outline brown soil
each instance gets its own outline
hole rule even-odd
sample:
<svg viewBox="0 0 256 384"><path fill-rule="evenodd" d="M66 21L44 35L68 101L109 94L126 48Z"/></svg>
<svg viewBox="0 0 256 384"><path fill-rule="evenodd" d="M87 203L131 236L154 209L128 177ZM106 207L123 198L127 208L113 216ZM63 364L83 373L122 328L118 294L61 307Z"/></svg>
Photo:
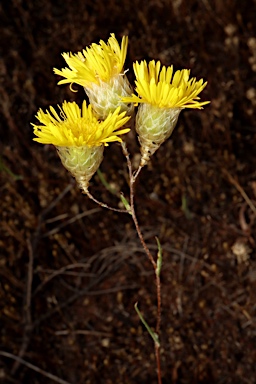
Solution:
<svg viewBox="0 0 256 384"><path fill-rule="evenodd" d="M235 384L256 382L256 256L255 233L256 195L255 147L256 65L256 1L191 0L111 1L92 0L32 1L1 1L0 68L1 223L0 286L1 329L0 338L0 381L13 384L66 383L74 384L97 383L157 383L153 342L135 312L133 303L137 303L151 327L155 327L156 301L153 271L141 247L130 217L100 208L81 193L61 163L53 147L34 143L31 124L38 109L59 104L65 99L81 102L85 96L81 87L73 94L67 86L56 86L58 78L51 72L53 67L61 68L65 65L60 53L68 51L75 52L100 39L106 40L113 31L120 41L122 35L129 34L129 49L126 67L132 69L132 62L141 59L159 59L166 65L174 65L175 69L190 68L194 77L207 79L209 83L201 97L212 102L202 111L183 111L173 137L161 147L141 174L136 187L136 205L140 224L148 245L155 255L157 250L155 236L159 236L163 249L162 290L163 309L161 338L163 383L202 383ZM107 150L101 169L107 179L127 195L127 169L120 147L116 143ZM96 175L91 182L91 192L98 198L111 205L118 205L118 199L105 190ZM127 143L135 163L139 152L135 133L129 133ZM131 69L128 76L133 83L134 77Z"/></svg>

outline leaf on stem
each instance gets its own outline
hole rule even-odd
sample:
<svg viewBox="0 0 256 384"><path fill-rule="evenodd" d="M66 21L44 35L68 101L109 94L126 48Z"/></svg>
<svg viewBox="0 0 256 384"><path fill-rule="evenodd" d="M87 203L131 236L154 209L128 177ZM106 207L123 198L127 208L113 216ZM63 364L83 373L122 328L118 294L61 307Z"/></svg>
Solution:
<svg viewBox="0 0 256 384"><path fill-rule="evenodd" d="M134 306L137 313L141 321L147 330L149 334L152 338L155 344L159 347L160 347L159 337L158 336L147 323L142 314L138 308L138 303L136 302Z"/></svg>
<svg viewBox="0 0 256 384"><path fill-rule="evenodd" d="M129 213L131 214L131 207L129 203L122 193L120 193L120 198L124 206L128 212Z"/></svg>

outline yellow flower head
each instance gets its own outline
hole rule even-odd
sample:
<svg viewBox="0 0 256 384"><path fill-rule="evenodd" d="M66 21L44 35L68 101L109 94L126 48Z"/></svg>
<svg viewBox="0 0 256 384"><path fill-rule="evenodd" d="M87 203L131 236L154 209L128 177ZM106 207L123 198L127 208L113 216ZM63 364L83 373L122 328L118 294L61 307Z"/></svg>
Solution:
<svg viewBox="0 0 256 384"><path fill-rule="evenodd" d="M59 84L71 83L76 83L86 88L90 88L93 83L99 84L102 81L108 83L112 77L114 77L122 72L127 51L128 41L127 35L122 38L121 47L119 45L113 32L108 40L107 44L102 40L97 44L93 43L91 46L76 54L68 53L63 53L64 58L69 67L61 70L54 68L54 73L65 78L57 83Z"/></svg>
<svg viewBox="0 0 256 384"><path fill-rule="evenodd" d="M199 102L200 98L198 96L200 92L204 89L208 82L203 83L203 79L198 81L194 78L189 79L190 70L184 69L173 72L173 66L168 67L162 66L162 70L160 61L156 62L153 60L147 65L146 61L138 62L134 62L134 70L136 77L136 89L138 96L134 94L132 96L123 98L123 101L128 102L132 102L136 104L141 103L146 103L154 105L160 108L196 108L201 109L203 105L210 103L208 102Z"/></svg>
<svg viewBox="0 0 256 384"><path fill-rule="evenodd" d="M120 113L120 107L116 109L113 113L110 113L104 121L99 121L92 111L91 104L87 108L86 101L83 102L82 111L75 102L68 102L64 101L59 115L54 108L50 106L50 110L44 112L40 108L36 116L41 125L32 124L34 128L34 132L37 137L33 140L43 144L52 144L59 147L73 147L71 146L80 147L84 146L91 147L95 147L103 145L107 146L109 142L117 141L122 142L121 138L118 136L129 132L129 128L120 129L131 117L125 116L125 112Z"/></svg>

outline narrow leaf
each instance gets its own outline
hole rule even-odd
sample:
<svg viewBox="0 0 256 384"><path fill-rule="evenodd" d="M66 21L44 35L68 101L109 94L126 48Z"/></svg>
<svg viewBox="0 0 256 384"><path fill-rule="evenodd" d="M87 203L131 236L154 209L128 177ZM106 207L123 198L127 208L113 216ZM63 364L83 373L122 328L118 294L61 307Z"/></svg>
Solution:
<svg viewBox="0 0 256 384"><path fill-rule="evenodd" d="M123 204L127 211L131 214L131 208L129 203L122 193L120 193L120 198Z"/></svg>
<svg viewBox="0 0 256 384"><path fill-rule="evenodd" d="M155 344L157 344L158 347L160 347L160 344L158 336L147 323L142 314L138 308L138 303L135 303L134 307L141 321L147 330L149 334L152 338Z"/></svg>

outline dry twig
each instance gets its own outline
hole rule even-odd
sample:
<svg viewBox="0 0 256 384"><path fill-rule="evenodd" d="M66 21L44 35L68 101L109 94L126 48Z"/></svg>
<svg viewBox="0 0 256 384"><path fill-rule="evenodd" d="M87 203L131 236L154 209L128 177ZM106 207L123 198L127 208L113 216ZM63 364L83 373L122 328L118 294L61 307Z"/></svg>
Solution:
<svg viewBox="0 0 256 384"><path fill-rule="evenodd" d="M33 370L50 379L60 384L71 384L71 383L59 378L56 376L46 371L45 371L38 367L33 364L30 363L18 356L16 356L8 352L2 351L0 351L0 355L10 358L14 360L20 364L22 364Z"/></svg>

